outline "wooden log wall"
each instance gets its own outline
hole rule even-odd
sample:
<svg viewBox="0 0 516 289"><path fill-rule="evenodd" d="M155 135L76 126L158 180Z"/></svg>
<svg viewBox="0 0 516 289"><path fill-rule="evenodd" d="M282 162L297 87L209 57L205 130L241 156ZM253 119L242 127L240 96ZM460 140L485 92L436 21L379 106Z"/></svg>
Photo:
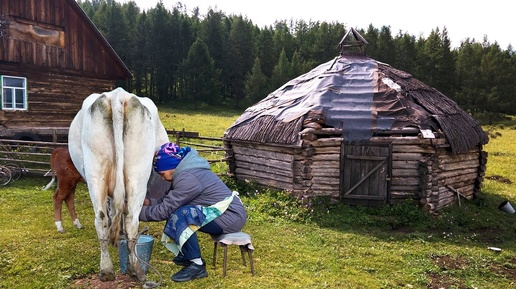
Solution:
<svg viewBox="0 0 516 289"><path fill-rule="evenodd" d="M487 153L480 148L462 154L452 155L447 151L443 149L438 149L434 155L427 156L420 161L420 171L422 175L420 202L427 211L434 211L449 205L455 202L460 198L471 199L477 196L481 189L484 178L487 161Z"/></svg>
<svg viewBox="0 0 516 289"><path fill-rule="evenodd" d="M304 154L296 156L295 162L304 174L300 175L303 185L301 193L309 195L322 196L329 196L338 200L340 193L340 147L342 142L342 138L338 137L321 138L316 140L311 141L312 136L306 135L302 141L302 145Z"/></svg>
<svg viewBox="0 0 516 289"><path fill-rule="evenodd" d="M392 204L408 199L418 202L428 211L434 211L451 204L457 200L457 195L470 199L480 191L487 161L487 153L480 149L457 155L451 154L445 139L423 139L416 136L384 136L371 138L371 143L392 143L392 169L390 199ZM289 190L298 195L330 196L337 199L340 194L340 158L342 138L337 136L337 130L305 129L301 134L301 146L286 147L277 145L257 144L249 142L226 141L227 147L232 153L228 158L230 170L237 178L251 180L261 184L280 189Z"/></svg>
<svg viewBox="0 0 516 289"><path fill-rule="evenodd" d="M226 158L228 161L230 174L235 175L238 179L251 181L269 187L293 191L300 189L300 185L294 182L294 155L300 151L299 148L288 147L244 142L232 141L231 144L225 142L226 150Z"/></svg>
<svg viewBox="0 0 516 289"><path fill-rule="evenodd" d="M16 69L11 70L6 66L0 68L0 74L13 75L19 76L27 78L28 86L28 111L3 111L2 126L9 128L23 129L29 128L68 127L76 113L80 110L83 100L92 93L100 93L114 89L114 81L91 78L78 75L70 75L48 72L50 71L32 70L20 71Z"/></svg>

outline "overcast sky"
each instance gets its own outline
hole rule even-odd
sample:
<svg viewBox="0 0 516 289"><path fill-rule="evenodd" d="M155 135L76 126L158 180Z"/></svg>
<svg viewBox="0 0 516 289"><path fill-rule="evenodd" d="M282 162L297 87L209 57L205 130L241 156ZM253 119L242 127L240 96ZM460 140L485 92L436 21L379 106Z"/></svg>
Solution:
<svg viewBox="0 0 516 289"><path fill-rule="evenodd" d="M234 14L246 17L260 27L271 25L277 20L294 20L338 22L350 27L367 29L369 23L378 29L384 26L390 26L393 38L400 30L416 37L421 35L426 38L432 29L446 27L453 47L459 46L461 41L468 38L481 42L486 34L490 43L497 42L505 51L509 44L516 45L516 21L515 11L511 2L506 0L492 0L488 1L436 0L427 1L407 0L392 0L388 1L372 0L339 0L318 0L314 1L286 0L195 0L162 0L167 9L172 9L177 2L182 2L190 11L195 7L199 7L201 15L205 15L210 7L221 11L228 15ZM146 10L156 6L159 0L134 0L139 7Z"/></svg>

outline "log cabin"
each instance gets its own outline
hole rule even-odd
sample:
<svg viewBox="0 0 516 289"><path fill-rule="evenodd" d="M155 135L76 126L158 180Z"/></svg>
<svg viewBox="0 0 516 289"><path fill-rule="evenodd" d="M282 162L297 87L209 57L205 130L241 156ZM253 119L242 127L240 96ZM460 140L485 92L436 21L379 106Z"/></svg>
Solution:
<svg viewBox="0 0 516 289"><path fill-rule="evenodd" d="M433 212L449 205L461 198L472 199L480 193L488 155L483 149L489 138L477 121L450 99L436 89L421 82L408 73L363 55L367 41L352 27L340 43L341 51L337 57L288 82L245 111L226 131L223 138L229 167L229 173L239 180L245 180L269 187L288 191L299 196L322 196L353 205L378 206L406 201L419 203L424 209ZM355 47L358 52L346 48Z"/></svg>
<svg viewBox="0 0 516 289"><path fill-rule="evenodd" d="M83 101L89 94L113 90L116 80L124 80L131 77L131 73L111 46L80 7L75 0L1 0L0 5L0 71L1 101L0 120L0 138L7 138L29 140L66 140L69 125L79 109Z"/></svg>

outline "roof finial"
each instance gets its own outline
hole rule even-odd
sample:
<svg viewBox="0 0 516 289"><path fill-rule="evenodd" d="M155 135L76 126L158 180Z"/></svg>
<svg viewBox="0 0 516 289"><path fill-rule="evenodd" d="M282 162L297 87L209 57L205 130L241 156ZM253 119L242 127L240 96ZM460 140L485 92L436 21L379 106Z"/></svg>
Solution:
<svg viewBox="0 0 516 289"><path fill-rule="evenodd" d="M365 47L368 43L360 34L357 30L352 27L350 28L349 28L347 32L339 43L340 55L351 54L357 54L357 51L350 51L349 48L357 47L359 48L359 52L360 54L365 56ZM346 39L349 38L350 34L352 35L354 39Z"/></svg>

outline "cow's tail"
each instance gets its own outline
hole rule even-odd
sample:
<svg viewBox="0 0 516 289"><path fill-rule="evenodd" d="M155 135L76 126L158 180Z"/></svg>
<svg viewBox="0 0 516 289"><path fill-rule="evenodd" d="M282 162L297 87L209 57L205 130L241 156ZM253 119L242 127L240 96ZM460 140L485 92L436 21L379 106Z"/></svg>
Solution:
<svg viewBox="0 0 516 289"><path fill-rule="evenodd" d="M116 93L111 100L113 123L113 131L115 150L116 176L115 187L114 187L112 207L112 220L110 228L110 241L116 246L120 237L122 217L125 209L125 192L124 169L124 145L123 138L124 128L125 100Z"/></svg>
<svg viewBox="0 0 516 289"><path fill-rule="evenodd" d="M54 184L56 177L55 173L55 169L54 165L55 159L56 154L54 153L51 154L50 165L51 169L52 177L51 181L43 188L43 190L47 190Z"/></svg>

